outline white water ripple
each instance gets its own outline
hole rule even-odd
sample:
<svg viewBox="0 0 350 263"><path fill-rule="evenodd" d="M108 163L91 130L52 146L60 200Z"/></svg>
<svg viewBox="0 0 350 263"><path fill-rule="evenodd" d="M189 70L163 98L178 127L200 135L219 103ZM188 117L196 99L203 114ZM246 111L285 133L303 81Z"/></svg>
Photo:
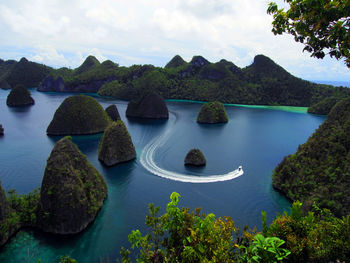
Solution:
<svg viewBox="0 0 350 263"><path fill-rule="evenodd" d="M151 173L160 177L172 180L184 182L197 183L210 183L215 182L226 181L234 179L244 174L242 167L224 174L199 176L187 174L178 173L173 171L166 170L160 167L155 163L154 159L154 155L157 148L163 145L167 140L170 135L171 129L173 127L169 127L162 135L156 137L147 144L144 148L141 154L140 160L143 167Z"/></svg>

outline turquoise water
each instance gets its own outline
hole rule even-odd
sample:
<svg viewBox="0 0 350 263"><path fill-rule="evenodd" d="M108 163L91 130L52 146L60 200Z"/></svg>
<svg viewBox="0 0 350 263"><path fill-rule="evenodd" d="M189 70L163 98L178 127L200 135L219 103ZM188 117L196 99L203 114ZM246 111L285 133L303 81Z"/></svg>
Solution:
<svg viewBox="0 0 350 263"><path fill-rule="evenodd" d="M201 104L175 101L167 102L170 112L170 119L166 121L149 121L137 122L125 119L126 101L98 99L104 107L115 103L131 135L138 154L137 160L111 168L103 167L97 159L97 149L101 135L81 136L74 136L73 140L92 163L103 174L108 186L108 197L95 222L80 234L72 236L60 236L47 234L31 229L21 231L4 247L0 251L0 262L35 262L39 257L43 263L56 262L60 255L68 254L81 262L114 262L119 257L120 246L128 246L127 237L131 230L138 228L145 233L144 218L147 212L147 205L152 202L164 208L172 191L181 193L180 205L192 208L201 207L205 213L211 212L218 216L231 216L238 226L248 225L260 227L261 210L267 211L270 222L277 213L289 208L289 202L271 188L271 175L274 168L285 155L295 152L299 144L304 143L307 139L324 120L324 117L301 113L263 108L251 108L231 106L226 107L230 119L229 123L220 125L200 125L195 122ZM40 186L47 159L54 144L59 138L46 136L46 129L56 109L68 94L42 93L32 90L32 95L36 102L34 106L20 109L7 108L6 103L7 91L0 90L0 122L5 129L5 136L0 139L0 179L5 190L15 189L20 193L27 193ZM205 175L226 173L243 164L244 175L230 181L205 184L184 183L160 178L150 173L141 165L140 158L143 149L151 140L167 131L171 132L167 141L157 149L154 155L154 161L161 168L179 173ZM183 161L188 150L195 147L200 148L206 156L207 166L198 170L184 167Z"/></svg>

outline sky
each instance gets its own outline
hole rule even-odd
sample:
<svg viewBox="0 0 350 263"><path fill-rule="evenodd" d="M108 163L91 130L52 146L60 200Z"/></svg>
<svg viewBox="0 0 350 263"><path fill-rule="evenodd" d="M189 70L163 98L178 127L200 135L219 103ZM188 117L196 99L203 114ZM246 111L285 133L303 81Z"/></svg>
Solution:
<svg viewBox="0 0 350 263"><path fill-rule="evenodd" d="M272 17L266 13L269 0L98 0L0 0L0 58L18 60L22 57L57 68L63 66L74 68L80 65L88 55L95 55L101 62L109 59L123 66L129 66L135 64L151 64L163 67L176 53L189 62L194 55L201 55L213 63L224 58L243 68L251 64L255 55L263 54L269 57L295 76L310 80L350 81L350 71L343 62L328 57L322 60L311 58L309 53L303 51L303 45L294 41L293 37L289 35L275 36L271 31ZM275 2L283 5L283 0Z"/></svg>

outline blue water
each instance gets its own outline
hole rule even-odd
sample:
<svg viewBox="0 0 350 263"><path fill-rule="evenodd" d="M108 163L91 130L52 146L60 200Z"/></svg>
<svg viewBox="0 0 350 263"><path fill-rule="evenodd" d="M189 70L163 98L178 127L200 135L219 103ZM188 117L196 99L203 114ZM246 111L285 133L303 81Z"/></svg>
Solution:
<svg viewBox="0 0 350 263"><path fill-rule="evenodd" d="M274 110L239 107L226 107L229 117L229 123L221 125L198 125L195 120L201 104L171 101L166 103L171 113L169 121L149 121L137 122L126 119L125 114L127 103L123 101L98 99L104 108L111 104L116 104L124 122L129 130L136 148L138 156L137 160L111 168L102 167L97 158L97 149L101 135L76 136L72 139L104 177L108 186L108 197L95 222L80 234L73 236L60 236L45 234L35 230L22 230L4 247L0 251L0 262L35 262L40 257L42 263L55 262L62 255L69 254L80 262L114 262L119 256L120 246L128 246L127 236L131 230L138 228L145 233L144 220L147 210L147 205L152 202L164 209L171 193L175 191L181 194L180 205L192 208L201 207L205 213L211 212L218 216L231 216L239 227L246 225L260 227L261 210L267 211L269 221L278 213L289 208L289 202L271 188L271 175L274 168L284 156L295 152L299 144L304 143L307 139L324 120L324 117L301 113ZM40 186L47 159L54 144L59 138L46 136L46 129L56 109L68 94L50 94L31 91L36 102L34 106L19 109L6 107L8 91L0 90L0 122L5 129L5 136L0 139L0 179L5 190L15 189L20 193L27 193ZM164 133L167 129L171 129L171 134L167 142L158 148L155 154L155 163L164 169L184 173L194 172L183 165L184 158L189 149L196 147L202 150L207 160L206 167L194 171L204 175L226 173L243 164L244 175L231 181L203 184L184 183L165 179L155 176L143 168L139 159L144 146L152 139Z"/></svg>

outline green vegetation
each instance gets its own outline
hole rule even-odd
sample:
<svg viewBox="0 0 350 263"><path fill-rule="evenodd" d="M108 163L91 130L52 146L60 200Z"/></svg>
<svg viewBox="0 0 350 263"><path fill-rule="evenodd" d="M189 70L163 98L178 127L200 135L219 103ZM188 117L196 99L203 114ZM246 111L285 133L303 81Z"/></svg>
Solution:
<svg viewBox="0 0 350 263"><path fill-rule="evenodd" d="M12 88L18 85L22 85L26 88L32 88L37 87L42 80L54 70L50 67L40 64L33 62L31 62L24 58L17 62L13 60L6 61L0 60L0 82L6 81Z"/></svg>
<svg viewBox="0 0 350 263"><path fill-rule="evenodd" d="M198 149L191 149L187 154L184 160L185 165L203 166L206 164L206 160L203 153Z"/></svg>
<svg viewBox="0 0 350 263"><path fill-rule="evenodd" d="M200 208L193 212L186 208L178 208L179 194L172 193L170 202L167 206L165 214L158 216L160 208L149 204L149 214L146 218L146 225L150 228L150 232L143 236L139 230L133 231L128 237L137 262L227 262L250 263L291 262L295 263L304 262L347 262L350 258L350 215L342 218L336 218L327 210L314 206L314 211L302 216L301 202L294 202L290 214L286 213L275 218L269 227L266 222L266 213L262 212L263 232L257 233L245 227L242 234L236 226L230 217L216 219L214 214L205 215L200 213ZM131 251L122 247L121 254L123 258L122 262L131 262L130 257Z"/></svg>
<svg viewBox="0 0 350 263"><path fill-rule="evenodd" d="M84 95L79 95L75 96L72 96L65 99L56 111L52 120L47 129L47 135L74 135L91 134L96 133L103 132L110 122L111 121L109 117L101 105L94 98Z"/></svg>
<svg viewBox="0 0 350 263"><path fill-rule="evenodd" d="M6 102L9 107L18 107L32 105L34 104L34 100L31 96L31 94L27 89L20 85L17 86L11 90L7 98L7 100Z"/></svg>
<svg viewBox="0 0 350 263"><path fill-rule="evenodd" d="M38 188L32 192L26 195L18 195L14 190L10 190L7 198L0 184L0 246L6 243L9 238L22 227L36 226L37 222L37 215L39 207L39 203L40 197Z"/></svg>
<svg viewBox="0 0 350 263"><path fill-rule="evenodd" d="M347 96L337 95L339 96L334 96L328 97L315 104L311 105L308 109L308 113L324 115L328 115L333 107L340 101L349 96Z"/></svg>
<svg viewBox="0 0 350 263"><path fill-rule="evenodd" d="M81 66L80 66L74 70L74 75L78 75L82 73L86 72L100 65L100 63L95 57L90 55L90 56L87 57Z"/></svg>
<svg viewBox="0 0 350 263"><path fill-rule="evenodd" d="M350 20L349 16L350 12L350 4L348 0L284 0L289 5L289 9L285 10L284 8L279 9L276 3L270 3L267 12L273 15L274 20L272 23L273 27L272 32L276 34L288 33L294 36L295 41L305 44L304 51L310 52L312 57L323 58L327 53L332 57L337 59L344 58L347 65L350 69L350 31Z"/></svg>
<svg viewBox="0 0 350 263"><path fill-rule="evenodd" d="M316 206L313 207L313 211L303 216L302 213L302 203L296 202L292 205L291 214L285 214L278 216L268 227L266 223L266 214L263 212L263 232L264 236L275 236L285 241L284 248L291 252L287 259L282 262L307 262L311 263L326 262L348 262L350 259L350 214L341 218L334 217L329 210L325 209L321 210Z"/></svg>
<svg viewBox="0 0 350 263"><path fill-rule="evenodd" d="M108 82L103 85L102 86L98 91L98 95L103 96L118 98L128 99L132 99L135 95L132 89L129 89L127 85L123 83L124 84L119 84L121 83L117 80L113 80L115 81Z"/></svg>
<svg viewBox="0 0 350 263"><path fill-rule="evenodd" d="M178 55L174 56L166 65L165 68L175 68L181 66L188 64L186 63L188 62L184 61L182 57Z"/></svg>
<svg viewBox="0 0 350 263"><path fill-rule="evenodd" d="M120 119L111 123L106 129L100 142L98 155L98 159L106 165L111 166L115 165L119 163L126 162L132 160L136 158L136 152L130 135L125 125Z"/></svg>
<svg viewBox="0 0 350 263"><path fill-rule="evenodd" d="M48 159L42 183L40 194L40 203L41 207L40 214L40 226L44 231L49 232L63 234L70 234L77 233L85 229L87 225L93 221L102 205L107 195L107 186L102 176L91 164L72 141L70 137L65 137L56 143Z"/></svg>
<svg viewBox="0 0 350 263"><path fill-rule="evenodd" d="M350 141L349 137L350 129L350 99L346 99L341 101L333 107L327 119L308 140L305 144L300 145L296 153L284 158L282 162L277 166L273 175L273 186L292 200L301 200L304 204L304 209L307 210L315 203L320 207L329 209L338 216L347 215L350 211L350 188L349 177Z"/></svg>
<svg viewBox="0 0 350 263"><path fill-rule="evenodd" d="M180 195L176 193L172 193L170 202L167 206L165 214L158 216L160 208L156 207L152 204L149 205L149 214L146 218L146 224L150 229L150 233L143 236L139 230L132 231L128 238L132 245L131 249L137 249L138 253L136 254L137 262L235 262L241 255L239 248L242 244L248 248L254 239L254 234L246 230L240 235L239 229L235 226L233 221L228 217L216 219L214 214L205 215L198 209L194 212L190 212L188 208L178 208L178 203ZM123 262L132 262L129 258L130 251L122 248L121 253L123 257Z"/></svg>
<svg viewBox="0 0 350 263"><path fill-rule="evenodd" d="M201 108L199 113L197 117L197 122L200 123L224 123L228 122L228 117L225 108L223 104L217 101L213 102L211 102L204 104Z"/></svg>

